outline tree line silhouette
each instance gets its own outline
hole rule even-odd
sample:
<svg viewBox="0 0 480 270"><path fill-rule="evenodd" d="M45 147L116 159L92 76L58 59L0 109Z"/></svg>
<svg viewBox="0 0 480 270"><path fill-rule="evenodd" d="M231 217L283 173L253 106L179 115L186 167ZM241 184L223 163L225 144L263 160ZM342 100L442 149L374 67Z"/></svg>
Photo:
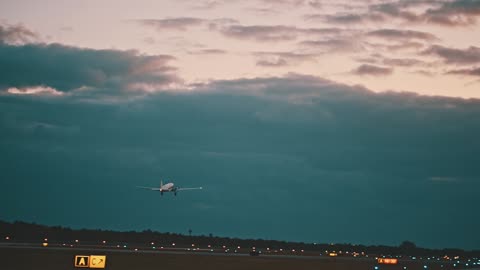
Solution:
<svg viewBox="0 0 480 270"><path fill-rule="evenodd" d="M33 243L45 242L45 237L49 243L56 243L77 244L76 239L80 243L86 245L98 245L105 241L108 245L135 246L141 247L162 246L168 247L174 243L178 247L190 247L193 243L197 247L227 248L234 249L240 248L244 250L254 247L258 250L279 250L292 251L292 250L324 253L329 252L336 252L342 254L357 252L361 254L395 256L441 257L445 256L467 258L480 257L480 250L444 249L430 249L418 247L412 241L404 241L398 246L373 245L369 246L346 243L342 244L308 243L258 239L244 239L224 237L218 237L211 235L191 235L191 229L187 235L167 232L163 233L149 230L137 231L120 231L84 229L74 229L58 226L48 226L18 221L11 222L0 221L0 234L2 242Z"/></svg>

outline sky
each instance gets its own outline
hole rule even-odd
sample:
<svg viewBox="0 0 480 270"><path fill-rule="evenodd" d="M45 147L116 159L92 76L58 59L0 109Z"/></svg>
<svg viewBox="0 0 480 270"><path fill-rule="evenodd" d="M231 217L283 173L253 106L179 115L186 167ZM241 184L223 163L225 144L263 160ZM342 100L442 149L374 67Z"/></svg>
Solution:
<svg viewBox="0 0 480 270"><path fill-rule="evenodd" d="M312 242L398 245L406 239L422 247L480 249L478 205L480 150L480 0L404 0L322 1L318 0L98 1L4 1L0 2L0 171L3 187L0 191L0 219L27 221L50 225L121 230L151 230L199 234ZM161 180L183 187L204 186L204 190L179 193L177 197L140 190L134 186L158 186Z"/></svg>

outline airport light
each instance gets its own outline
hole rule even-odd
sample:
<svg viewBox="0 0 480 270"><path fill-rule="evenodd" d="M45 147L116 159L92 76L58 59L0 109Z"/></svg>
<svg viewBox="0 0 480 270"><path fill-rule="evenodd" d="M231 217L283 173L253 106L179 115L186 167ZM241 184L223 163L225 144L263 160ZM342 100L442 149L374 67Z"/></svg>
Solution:
<svg viewBox="0 0 480 270"><path fill-rule="evenodd" d="M44 241L47 242L49 240L46 238L44 238Z"/></svg>
<svg viewBox="0 0 480 270"><path fill-rule="evenodd" d="M74 241L77 243L80 241L77 239Z"/></svg>
<svg viewBox="0 0 480 270"><path fill-rule="evenodd" d="M175 243L172 243L172 246L175 246Z"/></svg>
<svg viewBox="0 0 480 270"><path fill-rule="evenodd" d="M104 240L101 242L104 244L106 244L106 241Z"/></svg>
<svg viewBox="0 0 480 270"><path fill-rule="evenodd" d="M10 240L10 238L11 237L7 236L6 235L5 240Z"/></svg>
<svg viewBox="0 0 480 270"><path fill-rule="evenodd" d="M152 245L154 245L154 242L149 243Z"/></svg>

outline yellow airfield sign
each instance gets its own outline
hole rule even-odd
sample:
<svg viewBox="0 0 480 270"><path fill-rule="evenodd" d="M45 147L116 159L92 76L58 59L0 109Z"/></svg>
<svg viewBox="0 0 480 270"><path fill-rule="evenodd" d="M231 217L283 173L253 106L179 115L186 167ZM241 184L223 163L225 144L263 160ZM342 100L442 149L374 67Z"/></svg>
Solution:
<svg viewBox="0 0 480 270"><path fill-rule="evenodd" d="M106 266L106 255L77 255L75 256L74 265L75 267L84 268L105 268Z"/></svg>

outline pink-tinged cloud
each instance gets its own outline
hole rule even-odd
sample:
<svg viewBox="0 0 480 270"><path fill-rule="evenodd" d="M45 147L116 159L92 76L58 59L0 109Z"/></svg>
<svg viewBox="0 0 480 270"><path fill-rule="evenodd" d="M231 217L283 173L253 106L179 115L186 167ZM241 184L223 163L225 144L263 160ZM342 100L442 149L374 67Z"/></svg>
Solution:
<svg viewBox="0 0 480 270"><path fill-rule="evenodd" d="M459 49L446 47L438 45L435 45L421 53L427 55L433 55L441 58L445 63L450 64L475 64L480 63L480 47L472 46L466 49Z"/></svg>
<svg viewBox="0 0 480 270"><path fill-rule="evenodd" d="M310 61L315 62L317 55L313 54L309 54L288 52L257 52L253 54L257 59L256 64L257 66L272 67L279 67L302 64L302 62Z"/></svg>
<svg viewBox="0 0 480 270"><path fill-rule="evenodd" d="M368 11L364 12L350 13L339 13L331 15L321 16L317 16L316 19L321 19L329 23L336 24L376 23L394 20L399 20L402 22L412 24L432 24L451 27L460 26L467 26L476 24L477 20L480 15L480 1L476 0L433 1L396 1L384 3L374 3L368 6ZM416 13L415 10L424 10Z"/></svg>
<svg viewBox="0 0 480 270"><path fill-rule="evenodd" d="M448 71L447 74L462 75L475 76L480 77L480 67L476 67L474 68L460 69L456 69Z"/></svg>
<svg viewBox="0 0 480 270"><path fill-rule="evenodd" d="M184 31L188 29L188 27L196 26L205 22L205 20L197 18L189 17L179 17L181 18L158 19L148 19L138 20L136 21L142 25L152 27L158 30L177 30Z"/></svg>
<svg viewBox="0 0 480 270"><path fill-rule="evenodd" d="M393 68L388 67L384 67L367 64L363 64L356 68L357 69L352 70L352 74L359 75L383 76L390 75L393 73Z"/></svg>
<svg viewBox="0 0 480 270"><path fill-rule="evenodd" d="M333 36L340 35L344 33L348 33L355 32L355 30L342 29L338 28L306 28L282 25L252 25L248 26L242 25L230 25L219 30L224 36L232 38L247 40L263 41L270 42L289 41L297 39L300 36L316 37L321 36Z"/></svg>
<svg viewBox="0 0 480 270"><path fill-rule="evenodd" d="M23 26L19 24L15 25L10 25L6 24L4 25L0 25L0 43L12 44L19 45L38 41L40 40L39 35Z"/></svg>
<svg viewBox="0 0 480 270"><path fill-rule="evenodd" d="M391 40L400 40L409 41L413 40L428 41L436 41L440 39L434 35L430 33L419 31L409 30L387 29L380 29L378 30L371 31L367 33L368 36L386 39Z"/></svg>

